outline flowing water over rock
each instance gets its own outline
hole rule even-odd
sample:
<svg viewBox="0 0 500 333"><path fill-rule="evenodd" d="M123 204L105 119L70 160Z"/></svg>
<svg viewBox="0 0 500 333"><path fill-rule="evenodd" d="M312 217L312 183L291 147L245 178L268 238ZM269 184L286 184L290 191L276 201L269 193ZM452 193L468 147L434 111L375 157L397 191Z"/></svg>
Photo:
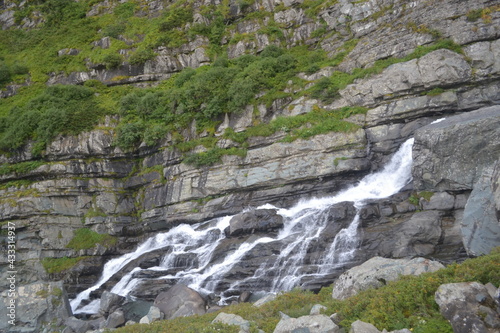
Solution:
<svg viewBox="0 0 500 333"><path fill-rule="evenodd" d="M80 293L71 303L74 313L97 313L99 306L99 298L82 307L102 288L123 296L140 296L140 289L154 293L162 291L172 285L182 283L204 294L220 294L222 304L231 296L242 290L257 291L262 290L274 292L291 289L317 279L323 279L352 259L360 241L358 234L359 216L357 212L366 200L384 198L395 194L411 180L412 149L413 139L408 139L383 169L362 179L358 184L331 197L318 198L302 201L290 209L278 208L268 204L256 209L274 209L283 219L283 227L276 232L258 232L236 237L227 236L232 216L228 216L192 225L183 224L148 239L133 252L109 261L104 267L100 280L92 287ZM357 210L352 220L334 231L339 207L341 202L351 202L350 208Z"/></svg>

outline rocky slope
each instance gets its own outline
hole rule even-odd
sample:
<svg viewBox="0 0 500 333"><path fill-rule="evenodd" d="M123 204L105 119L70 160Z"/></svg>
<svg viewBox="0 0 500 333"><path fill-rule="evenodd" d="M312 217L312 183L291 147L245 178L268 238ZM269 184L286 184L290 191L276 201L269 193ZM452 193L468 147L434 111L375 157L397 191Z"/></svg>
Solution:
<svg viewBox="0 0 500 333"><path fill-rule="evenodd" d="M270 105L261 104L248 108L241 114L225 114L215 129L219 148L239 147L238 143L222 135L227 127L241 133L260 122L269 122L279 116L292 117L314 112L315 108L334 110L348 106L361 106L368 109L367 113L352 115L346 120L360 126L357 130L339 133L334 131L292 141L285 140L291 129L283 128L268 136L248 137L245 156L223 155L221 163L198 167L182 163L184 153L174 148L175 136L168 134L154 146L144 144L130 151L121 150L114 143L116 116L107 116L96 129L73 136L59 136L46 147L42 160L33 157L29 146L14 153L1 156L0 220L5 231L9 225L15 225L17 282L19 286L42 281L63 281L70 297L96 282L107 259L128 252L149 236L182 223L192 223L239 212L244 208L269 203L286 208L302 198L334 193L372 171L379 169L406 139L415 136L413 182L401 193L385 200L370 203L361 211L362 244L352 265L378 255L396 258L418 256L434 257L445 262L486 253L499 243L500 190L498 184L500 148L500 106L500 11L495 1L471 1L443 0L431 4L425 1L371 1L325 1L313 18L308 11L315 4L301 1L256 1L246 6L231 2L227 3L232 24L227 36L240 36L240 41L220 40L230 60L246 53L257 53L275 42L262 30L271 23L279 23L287 47L302 44L325 50L333 59L348 40L357 39L357 44L336 66L320 68L313 74L299 73L299 77L313 83L330 76L374 67L381 60L408 56L420 46L437 45L443 40L451 40L459 49L439 48L410 60L393 64L382 71L356 80L340 90L334 99L326 102L307 96L277 99ZM155 57L137 66L126 61L113 69L88 64L88 70L68 73L51 73L47 84L79 84L92 79L111 85L143 84L152 85L187 67L198 67L210 62L208 48L210 41L201 36L180 47L158 47ZM3 29L15 29L15 3L4 2L1 17ZM154 16L169 5L161 1L146 1L141 12ZM115 1L97 2L87 16L100 15L116 6ZM8 258L2 256L2 286L7 286ZM182 134L193 140L204 135L189 127ZM4 98L18 91L19 85L10 85L1 92ZM250 13L270 12L272 19L256 20ZM194 22L207 20L199 10L201 3L195 6ZM42 24L34 16L24 21L25 28ZM82 238L99 234L91 246L81 245ZM353 210L345 207L345 220L352 218ZM96 40L96 46L105 49L107 40ZM61 269L62 262L74 259L68 269ZM56 258L56 269L50 270L51 258ZM201 152L207 149L200 145L191 151ZM478 9L482 17L471 17ZM444 122L430 123L445 116ZM8 248L6 237L1 246Z"/></svg>

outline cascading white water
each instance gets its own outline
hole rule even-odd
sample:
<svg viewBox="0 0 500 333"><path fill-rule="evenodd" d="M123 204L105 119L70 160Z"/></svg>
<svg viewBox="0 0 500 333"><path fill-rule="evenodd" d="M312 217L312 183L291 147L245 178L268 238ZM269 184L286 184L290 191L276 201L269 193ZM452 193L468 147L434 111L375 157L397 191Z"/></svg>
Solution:
<svg viewBox="0 0 500 333"><path fill-rule="evenodd" d="M232 215L195 225L181 225L151 238L138 247L136 251L109 261L104 267L102 277L95 285L79 294L71 303L74 313L96 313L99 305L98 299L81 308L82 301L89 298L91 292L98 289L128 264L145 253L164 248L169 247L159 266L148 268L148 270L166 271L173 266L177 258L183 255L195 256L197 260L179 271L161 276L162 279L171 279L187 285L196 290L208 293L214 291L219 281L255 247L279 243L281 247L279 255L275 255L269 262L263 262L251 277L234 284L229 288L236 288L246 281L272 278L271 291L288 290L298 285L305 276L324 276L353 256L359 242L357 234L359 219L358 213L349 226L337 233L330 247L317 262L308 263L318 267L317 272L302 272L302 265L307 251L312 243L318 241L329 222L327 209L335 204L347 201L353 202L358 211L366 200L384 198L395 194L411 180L411 151L414 139L409 139L401 147L381 171L364 177L358 184L331 197L315 198L303 201L288 209L280 209L268 204L257 208L274 208L284 219L284 226L275 237L254 237L240 245L233 251L229 251L223 259L214 258L214 252L221 241L225 239L224 229L228 226ZM120 281L112 288L111 292L124 296L128 295L140 282L141 278L134 277L143 269L137 267L122 277Z"/></svg>

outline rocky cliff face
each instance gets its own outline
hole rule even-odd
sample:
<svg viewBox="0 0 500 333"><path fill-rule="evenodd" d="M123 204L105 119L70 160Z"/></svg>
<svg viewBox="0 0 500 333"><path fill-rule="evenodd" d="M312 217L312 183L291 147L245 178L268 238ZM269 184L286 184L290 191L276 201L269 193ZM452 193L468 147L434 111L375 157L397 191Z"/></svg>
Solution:
<svg viewBox="0 0 500 333"><path fill-rule="evenodd" d="M233 43L222 39L230 59L246 53L258 53L273 42L262 30L271 19L255 20L246 14L264 10L272 13L272 21L280 24L286 45L315 45L334 57L349 39L358 39L357 44L336 67L325 67L312 74L298 73L310 83L331 76L334 72L355 73L357 69L370 68L378 61L394 57L401 58L438 40L448 39L462 48L453 50L439 48L420 57L394 64L377 73L359 78L339 91L335 99L327 103L308 97L277 99L270 105L258 105L258 114L251 108L239 115L229 115L215 128L220 138L217 145L222 148L237 146L236 142L221 137L227 127L241 133L259 121L267 122L278 116L290 117L311 112L316 105L328 111L351 105L368 108L367 114L353 115L346 120L360 126L358 130L345 133L331 132L289 142L283 140L289 131L285 128L267 137L257 136L249 138L246 156L224 155L220 164L198 167L182 164L182 152L171 148L175 138L168 134L155 146L142 145L133 151L122 151L113 144L116 116L108 116L97 129L74 136L60 136L46 147L42 162L33 159L29 147L15 154L0 156L0 162L5 165L0 176L0 218L3 229L15 224L16 244L16 265L19 286L41 281L63 280L70 297L96 282L107 260L130 251L149 236L183 223L189 224L239 212L244 208L268 203L286 208L301 198L331 194L380 168L406 139L415 136L413 183L391 198L368 203L361 212L362 241L353 264L377 255L396 258L417 256L434 257L446 262L484 253L499 245L500 194L498 187L499 161L500 89L500 12L494 1L441 0L431 4L426 1L342 1L325 5L314 18L305 13L312 4L299 1L257 1L244 8L233 2L227 3L233 24L231 33L249 37ZM113 70L97 66L69 74L51 73L48 83L79 84L92 78L107 84L153 84L187 67L198 67L210 62L206 49L209 41L200 37L178 48L159 47L155 57L141 65L122 64ZM0 17L4 29L14 27L13 8L6 6ZM160 1L148 1L143 13L153 15L168 5ZM73 262L67 268L50 270L52 258ZM98 3L88 15L99 15L114 1ZM4 255L0 260L4 285L9 263ZM74 243L97 235L96 241L87 246ZM187 128L183 134L194 139L203 135ZM483 9L483 18L471 19L471 12ZM346 221L354 215L354 209L345 208ZM17 88L13 84L2 96L15 93ZM37 17L33 17L24 26L37 25ZM106 48L106 40L99 40L97 47ZM206 20L196 11L194 20ZM193 152L205 150L199 145ZM83 237L81 229L90 233ZM431 125L440 118L447 119Z"/></svg>

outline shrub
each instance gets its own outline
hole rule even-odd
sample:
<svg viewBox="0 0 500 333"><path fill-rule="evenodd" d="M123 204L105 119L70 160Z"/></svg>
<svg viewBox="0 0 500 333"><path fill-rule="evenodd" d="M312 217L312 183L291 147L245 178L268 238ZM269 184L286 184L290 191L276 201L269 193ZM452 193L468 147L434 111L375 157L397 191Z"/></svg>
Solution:
<svg viewBox="0 0 500 333"><path fill-rule="evenodd" d="M9 68L6 64L1 61L0 62L0 84L6 83L11 81L11 72Z"/></svg>
<svg viewBox="0 0 500 333"><path fill-rule="evenodd" d="M108 55L104 56L103 61L106 66L107 69L114 69L118 67L122 64L122 56L113 53L111 54L106 54Z"/></svg>
<svg viewBox="0 0 500 333"><path fill-rule="evenodd" d="M135 122L131 123L124 123L120 125L117 129L117 133L116 144L120 147L126 149L130 149L134 147L139 144L143 137L144 126L142 122Z"/></svg>
<svg viewBox="0 0 500 333"><path fill-rule="evenodd" d="M117 22L119 23L107 25L103 28L101 32L104 36L108 36L116 39L117 38L126 31L126 24L123 22Z"/></svg>
<svg viewBox="0 0 500 333"><path fill-rule="evenodd" d="M155 57L157 55L150 49L144 49L142 50L138 50L131 54L131 55L128 60L130 64L134 65L138 65L143 64L147 61Z"/></svg>
<svg viewBox="0 0 500 333"><path fill-rule="evenodd" d="M94 98L93 90L85 86L57 85L48 87L41 93L30 100L23 106L12 108L7 116L0 133L0 148L4 150L11 150L19 148L31 139L35 140L39 148L50 142L58 134L77 134L82 131L91 129L97 122L102 113Z"/></svg>

